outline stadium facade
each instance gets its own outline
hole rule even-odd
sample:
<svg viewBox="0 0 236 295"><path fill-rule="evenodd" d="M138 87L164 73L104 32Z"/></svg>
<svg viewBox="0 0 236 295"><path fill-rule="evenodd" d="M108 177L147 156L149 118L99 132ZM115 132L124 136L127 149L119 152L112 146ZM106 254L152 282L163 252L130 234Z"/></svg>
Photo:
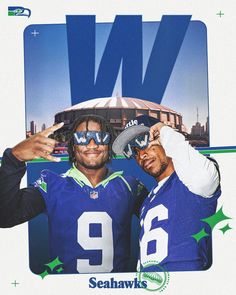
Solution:
<svg viewBox="0 0 236 295"><path fill-rule="evenodd" d="M186 129L182 121L182 115L179 113L169 108L159 104L145 100L135 98L127 97L106 97L104 98L97 98L82 102L64 110L65 111L60 112L55 115L55 123L64 122L65 124L61 132L66 135L67 131L72 125L75 120L82 115L89 114L96 114L104 117L114 128L118 135L124 128L127 122L131 119L139 115L148 115L157 118L162 122L174 128L181 132L186 132Z"/></svg>

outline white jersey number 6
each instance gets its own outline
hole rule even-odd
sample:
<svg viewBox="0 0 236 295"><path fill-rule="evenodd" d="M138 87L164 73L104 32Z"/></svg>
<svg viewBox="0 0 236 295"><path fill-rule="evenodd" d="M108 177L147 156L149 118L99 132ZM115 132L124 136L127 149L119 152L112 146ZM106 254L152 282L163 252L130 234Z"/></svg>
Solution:
<svg viewBox="0 0 236 295"><path fill-rule="evenodd" d="M142 264L151 260L156 260L154 261L161 262L168 254L168 233L162 228L161 227L152 229L151 228L153 220L158 218L159 221L162 220L168 219L168 209L163 205L161 204L159 205L148 210L148 211L145 217L143 227L144 225L144 234L140 243L140 259ZM156 251L153 253L147 253L148 245L149 241L155 241L156 245Z"/></svg>

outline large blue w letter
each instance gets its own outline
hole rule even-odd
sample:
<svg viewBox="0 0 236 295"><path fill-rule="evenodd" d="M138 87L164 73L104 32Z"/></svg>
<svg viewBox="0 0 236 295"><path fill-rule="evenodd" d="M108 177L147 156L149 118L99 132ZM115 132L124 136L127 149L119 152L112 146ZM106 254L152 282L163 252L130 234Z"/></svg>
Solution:
<svg viewBox="0 0 236 295"><path fill-rule="evenodd" d="M97 76L95 78L95 16L67 16L67 30L70 77L72 105L88 99L99 97L107 97L112 95L121 63L122 61L122 96L128 96L141 98L160 103L164 93L189 24L191 16L163 16L158 30L147 66L146 72L143 80L143 57L142 34L142 16L117 16L112 27L98 70Z"/></svg>

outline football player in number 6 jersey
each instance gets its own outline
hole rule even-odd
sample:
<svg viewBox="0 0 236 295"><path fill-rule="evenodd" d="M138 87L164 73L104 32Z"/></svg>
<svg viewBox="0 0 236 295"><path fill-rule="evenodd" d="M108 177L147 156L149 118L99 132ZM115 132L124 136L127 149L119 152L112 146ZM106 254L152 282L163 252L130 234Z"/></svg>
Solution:
<svg viewBox="0 0 236 295"><path fill-rule="evenodd" d="M101 117L94 115L86 115L79 118L75 123L69 143L69 156L72 163L72 168L62 175L58 175L48 170L42 171L40 177L33 186L23 189L18 188L26 169L25 162L41 156L49 161L59 161L51 154L57 141L48 137L52 133L63 126L63 123L53 126L21 142L12 149L7 149L4 153L0 170L0 227L10 227L28 220L46 210L49 224L49 238L51 259L58 257L64 263L64 273L124 272L128 270L128 264L130 257L130 238L132 214L136 212L147 192L143 185L134 177L124 176L122 171L112 172L105 166L111 157L111 147L113 139L113 132L111 126Z"/></svg>
<svg viewBox="0 0 236 295"><path fill-rule="evenodd" d="M217 163L213 160L202 155L186 142L184 136L162 123L157 119L144 115L135 118L127 123L127 127L116 139L113 144L113 151L118 155L125 155L127 158L134 157L143 170L157 180L157 186L153 188L148 197L144 202L140 214L140 222L141 226L140 241L140 269L152 261L159 263L169 271L202 270L209 268L211 264L211 230L200 220L214 214L217 206L217 199L221 194L219 182L220 178ZM206 236L197 242L192 236L204 228L206 232ZM150 267L144 271L154 271L155 268Z"/></svg>

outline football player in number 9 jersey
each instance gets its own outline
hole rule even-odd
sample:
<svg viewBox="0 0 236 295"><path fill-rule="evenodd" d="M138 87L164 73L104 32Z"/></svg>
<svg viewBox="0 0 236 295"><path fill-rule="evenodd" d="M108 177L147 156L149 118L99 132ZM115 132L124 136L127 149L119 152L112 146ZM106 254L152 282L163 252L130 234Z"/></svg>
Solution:
<svg viewBox="0 0 236 295"><path fill-rule="evenodd" d="M118 155L124 154L127 158L134 157L143 170L157 180L158 184L152 190L144 202L140 214L141 233L140 234L140 269L154 261L161 264L169 271L202 270L209 268L211 264L211 230L200 220L214 214L216 210L217 200L221 193L219 184L220 178L217 163L213 160L202 155L186 142L184 136L165 125L157 119L144 115L135 118L127 123L127 127L116 139L113 144L113 151ZM191 236L201 231L204 228L207 235L198 242ZM144 271L155 271L155 267L151 266Z"/></svg>
<svg viewBox="0 0 236 295"><path fill-rule="evenodd" d="M112 172L107 169L106 164L112 157L111 147L113 139L113 132L111 126L101 117L94 115L87 115L80 118L76 121L72 132L68 150L72 168L63 175L59 175L47 170L43 170L40 177L33 186L23 189L19 189L20 181L25 172L25 161L40 157L53 161L59 160L51 155L56 141L48 136L61 127L63 123L53 126L20 143L13 148L5 151L0 170L0 183L1 187L0 200L0 227L10 227L23 222L46 210L48 216L50 251L52 260L57 257L64 263L64 273L124 272L128 270L128 264L130 257L131 220L133 213L138 212L140 205L147 193L146 189L136 178L124 176L122 171Z"/></svg>

